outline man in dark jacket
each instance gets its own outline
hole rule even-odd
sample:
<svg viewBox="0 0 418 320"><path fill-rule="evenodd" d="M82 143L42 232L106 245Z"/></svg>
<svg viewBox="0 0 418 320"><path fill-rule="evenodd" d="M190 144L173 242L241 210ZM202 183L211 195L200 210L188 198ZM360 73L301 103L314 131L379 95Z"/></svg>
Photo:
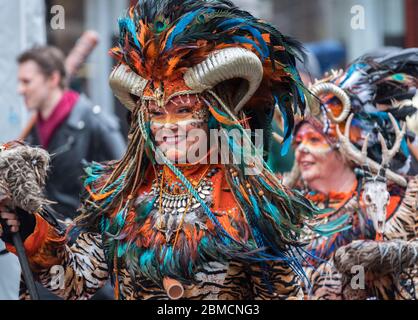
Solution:
<svg viewBox="0 0 418 320"><path fill-rule="evenodd" d="M119 129L119 123L116 116L104 113L98 105L94 106L86 97L66 88L66 74L63 54L55 47L38 47L25 52L18 57L19 69L18 76L19 86L18 91L24 97L25 103L29 111L36 112L36 121L25 139L29 144L44 147L51 155L51 168L46 185L46 194L48 199L58 203L52 206L55 210L57 219L68 222L75 218L79 204L79 197L82 190L83 163L94 161L98 162L121 159L127 145ZM113 295L111 287L107 285L93 298L98 299L110 299ZM39 285L38 284L41 299L58 299Z"/></svg>
<svg viewBox="0 0 418 320"><path fill-rule="evenodd" d="M52 155L51 164L51 170L46 187L46 193L49 199L58 203L54 208L59 214L58 219L73 219L76 215L76 211L79 205L79 196L82 189L83 161L96 161L117 160L122 156L125 150L125 141L120 133L118 119L113 115L104 113L99 106L94 106L86 97L66 88L66 78L63 54L55 47L38 47L25 52L18 57L19 67L19 93L23 96L28 110L37 112L37 118L35 124L26 139L29 144L42 146Z"/></svg>

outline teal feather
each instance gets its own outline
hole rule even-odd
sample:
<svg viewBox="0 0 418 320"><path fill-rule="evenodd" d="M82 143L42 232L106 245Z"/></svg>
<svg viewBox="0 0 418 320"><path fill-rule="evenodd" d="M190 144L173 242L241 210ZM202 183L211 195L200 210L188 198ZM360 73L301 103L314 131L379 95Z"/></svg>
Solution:
<svg viewBox="0 0 418 320"><path fill-rule="evenodd" d="M275 102L281 113L283 118L284 128L284 140L282 145L281 154L282 157L288 154L291 145L292 139L293 124L291 120L284 104L284 102L280 101L279 100L277 96L274 96Z"/></svg>
<svg viewBox="0 0 418 320"><path fill-rule="evenodd" d="M120 229L124 227L126 216L126 208L123 208L121 211L116 214L115 219L114 219L116 224L120 231Z"/></svg>
<svg viewBox="0 0 418 320"><path fill-rule="evenodd" d="M142 201L138 206L136 209L136 222L139 223L147 218L151 211L157 199L157 197L155 197L150 201Z"/></svg>
<svg viewBox="0 0 418 320"><path fill-rule="evenodd" d="M126 242L124 243L120 243L118 246L117 253L117 257L120 258L125 255L127 247L127 243Z"/></svg>
<svg viewBox="0 0 418 320"><path fill-rule="evenodd" d="M186 14L186 15L179 20L167 40L166 45L164 49L164 51L166 51L172 48L175 37L182 33L185 29L195 18L197 16L203 11L201 10L196 10Z"/></svg>
<svg viewBox="0 0 418 320"><path fill-rule="evenodd" d="M259 44L260 44L262 49L253 41L250 41L254 48L256 48L263 60L269 55L269 51L268 47L259 30L251 25L251 23L249 20L241 18L236 18L223 21L218 27L227 30L233 29L249 31L252 35L255 40L256 38ZM235 36L234 35L233 40L239 43L250 43L244 40L249 40L247 37Z"/></svg>
<svg viewBox="0 0 418 320"><path fill-rule="evenodd" d="M271 217L275 222L278 226L282 226L282 223L279 211L276 206L275 206L268 200L266 196L262 196L264 197L262 198L265 204L265 207L268 211L269 212Z"/></svg>
<svg viewBox="0 0 418 320"><path fill-rule="evenodd" d="M347 230L352 228L351 224L346 225L350 218L350 214L345 214L338 218L327 223L325 223L315 227L313 230L319 234L327 237L333 234Z"/></svg>
<svg viewBox="0 0 418 320"><path fill-rule="evenodd" d="M259 208L258 205L257 201L254 196L255 195L250 194L249 197L251 201L251 203L253 207L254 213L257 218L260 218L261 217L261 213Z"/></svg>
<svg viewBox="0 0 418 320"><path fill-rule="evenodd" d="M124 32L128 32L130 35L130 37L134 42L137 47L137 49L141 49L141 46L138 40L138 38L136 34L136 28L135 24L131 18L127 17L124 17L119 19L119 27L122 33ZM121 37L121 40L123 40L123 37Z"/></svg>
<svg viewBox="0 0 418 320"><path fill-rule="evenodd" d="M256 43L256 42L246 37L240 36L233 36L232 39L235 43L242 43L251 44L254 49L258 52L261 57L263 57L263 61L265 58L261 49Z"/></svg>

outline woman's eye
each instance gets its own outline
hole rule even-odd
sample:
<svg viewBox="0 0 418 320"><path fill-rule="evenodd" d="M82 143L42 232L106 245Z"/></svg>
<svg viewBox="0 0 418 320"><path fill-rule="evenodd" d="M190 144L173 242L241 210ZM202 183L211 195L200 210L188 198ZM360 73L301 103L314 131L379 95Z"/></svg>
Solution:
<svg viewBox="0 0 418 320"><path fill-rule="evenodd" d="M179 113L183 114L186 113L190 113L190 109L188 108L181 108L176 112Z"/></svg>
<svg viewBox="0 0 418 320"><path fill-rule="evenodd" d="M321 139L317 138L314 137L309 140L313 143L318 143L321 141L319 140Z"/></svg>
<svg viewBox="0 0 418 320"><path fill-rule="evenodd" d="M150 115L156 117L154 116L159 116L163 115L163 113L159 111L150 111Z"/></svg>

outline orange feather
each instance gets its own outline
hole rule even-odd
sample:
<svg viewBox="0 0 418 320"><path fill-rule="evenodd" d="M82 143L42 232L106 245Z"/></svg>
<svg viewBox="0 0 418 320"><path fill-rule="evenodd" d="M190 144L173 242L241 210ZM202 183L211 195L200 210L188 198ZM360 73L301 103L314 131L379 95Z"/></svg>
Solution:
<svg viewBox="0 0 418 320"><path fill-rule="evenodd" d="M140 28L139 41L142 47L146 46L145 45L146 37L147 32L148 34L148 27L144 24L142 20L138 23L140 24Z"/></svg>

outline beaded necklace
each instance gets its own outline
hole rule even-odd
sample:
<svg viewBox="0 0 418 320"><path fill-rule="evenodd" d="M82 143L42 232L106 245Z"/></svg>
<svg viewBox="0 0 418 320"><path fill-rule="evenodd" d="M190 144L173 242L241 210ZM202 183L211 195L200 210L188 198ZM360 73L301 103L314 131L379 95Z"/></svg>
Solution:
<svg viewBox="0 0 418 320"><path fill-rule="evenodd" d="M204 215L201 209L201 205L198 200L193 197L189 191L185 191L185 187L179 182L174 182L170 183L166 181L163 170L161 170L153 183L152 190L153 195L160 198L155 202L154 206L156 218L155 227L157 230L165 234L167 243L171 241L174 233L176 234L174 246L176 243L180 232L185 222L191 224L196 224L202 229L206 230ZM217 168L210 169L210 164L203 172L197 181L191 184L196 190L200 198L208 204L212 201L213 184L210 178L220 170Z"/></svg>

